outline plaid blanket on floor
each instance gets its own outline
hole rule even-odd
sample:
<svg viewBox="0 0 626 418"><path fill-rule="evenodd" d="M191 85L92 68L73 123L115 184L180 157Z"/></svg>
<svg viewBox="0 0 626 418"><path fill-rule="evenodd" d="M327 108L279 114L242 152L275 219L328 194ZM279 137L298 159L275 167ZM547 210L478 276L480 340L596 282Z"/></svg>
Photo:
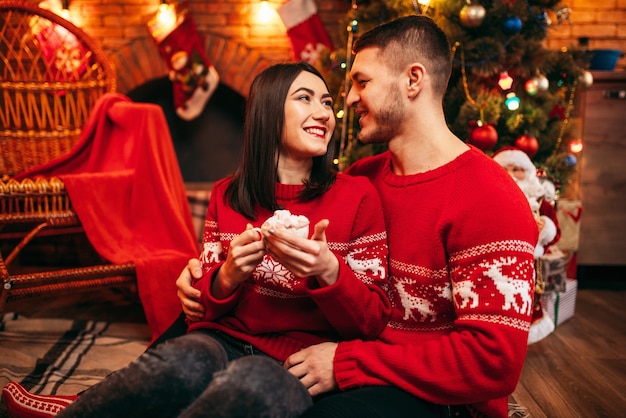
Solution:
<svg viewBox="0 0 626 418"><path fill-rule="evenodd" d="M99 382L111 372L125 366L143 353L150 339L150 331L146 324L96 321L74 321L66 319L30 319L9 313L3 316L0 327L4 327L4 331L0 331L0 389L10 381L18 381L30 392L40 394L74 395ZM509 407L509 417L528 417L526 408L520 406L511 396ZM0 418L7 418L6 408L0 404Z"/></svg>
<svg viewBox="0 0 626 418"><path fill-rule="evenodd" d="M69 395L76 394L100 381L111 372L125 366L139 356L145 349L150 339L150 330L146 324L96 321L76 321L68 319L29 318L9 313L2 317L0 337L0 388L5 386L9 381L18 381L31 393ZM0 408L0 418L6 417L6 411L3 404Z"/></svg>
<svg viewBox="0 0 626 418"><path fill-rule="evenodd" d="M198 241L201 246L202 240L204 228L204 223L206 218L206 214L213 184L212 182L210 183L186 183L186 193L191 212L193 223Z"/></svg>

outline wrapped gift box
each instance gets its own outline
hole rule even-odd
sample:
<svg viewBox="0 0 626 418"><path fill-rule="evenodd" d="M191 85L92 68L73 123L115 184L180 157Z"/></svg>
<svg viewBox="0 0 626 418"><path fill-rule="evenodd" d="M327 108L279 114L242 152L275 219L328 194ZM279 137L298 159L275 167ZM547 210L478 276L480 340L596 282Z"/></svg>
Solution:
<svg viewBox="0 0 626 418"><path fill-rule="evenodd" d="M579 245L580 227L581 214L583 209L580 200L571 200L564 198L560 198L556 206L557 210L557 218L561 232L561 236L557 244L559 249L565 253L566 257L566 263L567 277L573 279L577 279L577 253Z"/></svg>
<svg viewBox="0 0 626 418"><path fill-rule="evenodd" d="M571 279L565 279L565 291L561 292L547 292L542 295L541 300L542 307L553 320L556 326L573 317L575 313L575 307L578 281Z"/></svg>
<svg viewBox="0 0 626 418"><path fill-rule="evenodd" d="M545 285L545 292L564 292L567 278L566 267L566 256L557 246L550 246L544 255L540 257L541 274Z"/></svg>

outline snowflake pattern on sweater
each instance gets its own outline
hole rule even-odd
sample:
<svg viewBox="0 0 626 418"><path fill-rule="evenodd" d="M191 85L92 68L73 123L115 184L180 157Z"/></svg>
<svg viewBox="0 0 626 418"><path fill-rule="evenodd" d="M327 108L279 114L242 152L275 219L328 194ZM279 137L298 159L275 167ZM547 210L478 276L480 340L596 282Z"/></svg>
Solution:
<svg viewBox="0 0 626 418"><path fill-rule="evenodd" d="M371 183L363 177L354 177L338 174L334 185L324 195L306 203L297 197L303 185L277 185L276 192L279 204L292 213L307 216L312 226L323 219L329 219L329 225L326 231L327 245L339 260L339 278L333 286L320 287L314 277L298 277L267 254L257 266L248 280L242 283L231 296L222 300L213 299L210 290L212 279L225 260L232 240L245 230L248 223L257 228L273 213L257 207L257 219L252 221L233 211L225 200L225 191L231 179L220 180L214 185L205 223L201 259L205 276L194 285L202 291L201 301L206 309L204 321L190 325L190 329L207 328L218 329L254 345L259 349L282 361L290 354L309 345L321 342L356 338L370 340L378 336L385 326L391 310L387 294L388 247L381 202Z"/></svg>
<svg viewBox="0 0 626 418"><path fill-rule="evenodd" d="M294 289L292 283L296 281L296 276L290 271L279 263L275 261L272 257L266 254L257 268L253 273L253 279L258 282L263 282L266 286L282 288L293 291Z"/></svg>

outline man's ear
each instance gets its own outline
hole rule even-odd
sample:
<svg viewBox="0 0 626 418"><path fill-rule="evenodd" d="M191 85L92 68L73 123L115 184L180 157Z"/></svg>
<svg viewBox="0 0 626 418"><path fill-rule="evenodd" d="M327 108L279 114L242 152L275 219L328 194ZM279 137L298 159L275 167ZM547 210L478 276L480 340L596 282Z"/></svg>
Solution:
<svg viewBox="0 0 626 418"><path fill-rule="evenodd" d="M408 80L408 84L407 88L408 92L408 97L413 98L417 95L422 88L425 73L425 69L423 65L418 63L414 63L409 66L407 70Z"/></svg>

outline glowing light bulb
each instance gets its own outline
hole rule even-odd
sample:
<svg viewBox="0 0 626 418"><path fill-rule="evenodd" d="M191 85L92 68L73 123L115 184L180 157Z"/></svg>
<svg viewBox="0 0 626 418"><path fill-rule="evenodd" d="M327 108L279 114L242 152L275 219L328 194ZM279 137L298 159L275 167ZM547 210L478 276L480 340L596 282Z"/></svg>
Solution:
<svg viewBox="0 0 626 418"><path fill-rule="evenodd" d="M60 15L60 16L69 21L71 21L71 18L69 9L65 8L61 10Z"/></svg>
<svg viewBox="0 0 626 418"><path fill-rule="evenodd" d="M516 96L515 93L511 92L511 93L507 94L507 97L505 101L505 104L508 109L512 111L519 109L520 105L520 101L519 97Z"/></svg>
<svg viewBox="0 0 626 418"><path fill-rule="evenodd" d="M507 71L505 71L500 74L500 77L498 83L499 87L504 91L509 90L512 86L513 82L513 78L509 75Z"/></svg>
<svg viewBox="0 0 626 418"><path fill-rule="evenodd" d="M537 82L535 79L531 79L526 81L525 85L525 89L527 93L531 96L534 96L538 91L538 87Z"/></svg>
<svg viewBox="0 0 626 418"><path fill-rule="evenodd" d="M576 154L576 153L580 153L583 149L584 148L583 141L580 139L572 139L569 144L569 148L570 152Z"/></svg>
<svg viewBox="0 0 626 418"><path fill-rule="evenodd" d="M426 13L426 12L428 9L430 4L430 0L418 0L418 4L420 5L421 13Z"/></svg>
<svg viewBox="0 0 626 418"><path fill-rule="evenodd" d="M76 24L77 23L72 21L71 14L69 10L69 0L45 0L38 3L39 7L53 12L64 19Z"/></svg>
<svg viewBox="0 0 626 418"><path fill-rule="evenodd" d="M177 19L176 14L175 6L165 3L161 3L158 8L156 16L156 20L159 26L162 30L166 32L170 32L174 27Z"/></svg>
<svg viewBox="0 0 626 418"><path fill-rule="evenodd" d="M267 0L262 0L258 8L256 15L256 19L257 23L261 24L265 24L269 23L272 19L274 15L274 10L269 4Z"/></svg>

